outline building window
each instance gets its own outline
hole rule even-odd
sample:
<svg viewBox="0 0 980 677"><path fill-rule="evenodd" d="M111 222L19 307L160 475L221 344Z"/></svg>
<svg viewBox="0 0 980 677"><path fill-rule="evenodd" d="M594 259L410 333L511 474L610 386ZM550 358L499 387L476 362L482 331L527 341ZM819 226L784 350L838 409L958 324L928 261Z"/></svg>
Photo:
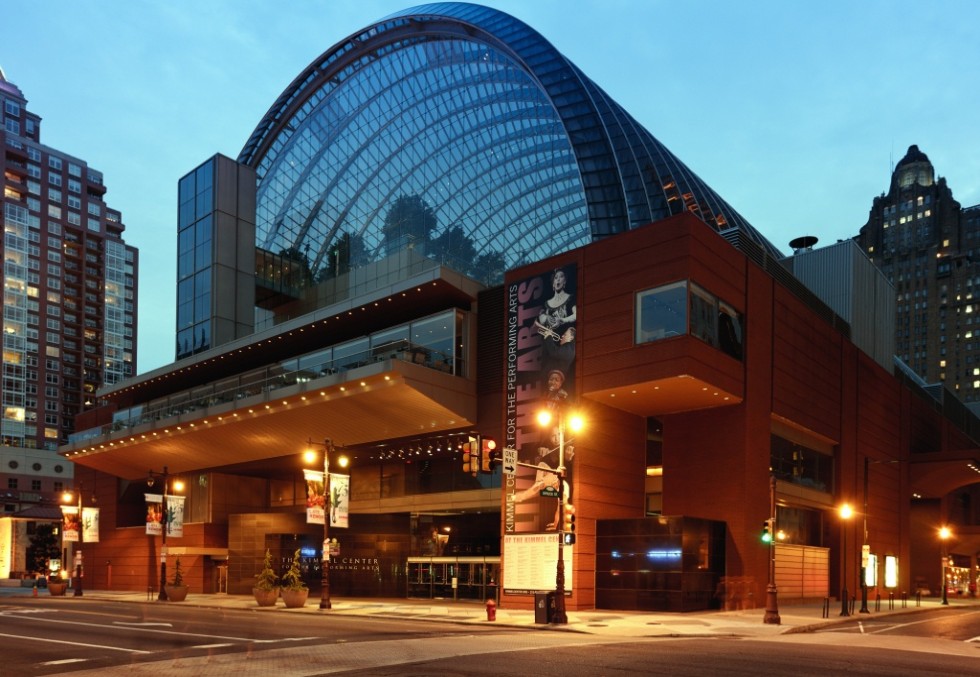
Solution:
<svg viewBox="0 0 980 677"><path fill-rule="evenodd" d="M31 490L34 491L41 491L42 487L42 483L41 480L38 480L34 479L36 480L31 480Z"/></svg>
<svg viewBox="0 0 980 677"><path fill-rule="evenodd" d="M636 297L635 342L640 344L686 334L693 336L737 359L742 359L744 317L732 306L695 284L681 281L638 293Z"/></svg>
<svg viewBox="0 0 980 677"><path fill-rule="evenodd" d="M636 299L635 341L639 344L687 334L687 281L681 281L638 293Z"/></svg>

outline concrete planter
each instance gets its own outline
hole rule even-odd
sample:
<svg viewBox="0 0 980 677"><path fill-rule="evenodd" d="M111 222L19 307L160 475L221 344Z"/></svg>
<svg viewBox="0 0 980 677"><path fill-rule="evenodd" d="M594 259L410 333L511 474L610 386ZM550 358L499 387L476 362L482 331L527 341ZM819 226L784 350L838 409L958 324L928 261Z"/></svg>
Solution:
<svg viewBox="0 0 980 677"><path fill-rule="evenodd" d="M188 591L188 587L183 585L176 586L168 585L167 584L166 589L168 600L174 602L181 602L185 601Z"/></svg>
<svg viewBox="0 0 980 677"><path fill-rule="evenodd" d="M279 588L274 588L271 590L264 590L257 588L253 588L253 595L257 604L261 607L269 607L275 605L279 595Z"/></svg>
<svg viewBox="0 0 980 677"><path fill-rule="evenodd" d="M281 593L284 603L287 608L300 608L305 606L308 597L309 591L308 589L283 589Z"/></svg>
<svg viewBox="0 0 980 677"><path fill-rule="evenodd" d="M48 588L49 594L53 596L65 596L67 588L67 583L59 582L48 582Z"/></svg>

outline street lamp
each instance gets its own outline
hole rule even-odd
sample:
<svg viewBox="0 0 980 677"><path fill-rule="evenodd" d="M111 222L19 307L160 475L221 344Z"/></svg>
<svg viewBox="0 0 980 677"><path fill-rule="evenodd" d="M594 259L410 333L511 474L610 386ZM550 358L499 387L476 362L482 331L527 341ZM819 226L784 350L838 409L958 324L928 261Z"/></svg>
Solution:
<svg viewBox="0 0 980 677"><path fill-rule="evenodd" d="M869 471L869 464L896 464L900 462L894 459L888 460L872 460L865 456L864 461L863 492L863 533L860 576L860 583L862 595L862 601L859 613L869 613L868 602L867 565L870 553L868 538L868 523Z"/></svg>
<svg viewBox="0 0 980 677"><path fill-rule="evenodd" d="M850 505L845 503L840 507L839 512L841 520L841 541L842 555L841 578L842 591L841 596L841 609L840 616L849 616L847 583L846 580L847 566L846 543L846 526L847 522L853 515L853 511Z"/></svg>
<svg viewBox="0 0 980 677"><path fill-rule="evenodd" d="M324 511L323 532L323 539L321 563L321 595L319 609L331 609L329 572L330 574L329 531L329 508L328 504L331 494L329 466L330 462L330 454L336 450L332 438L328 438L322 443L318 443L308 440L309 447L320 444L324 447L323 458ZM316 456L316 452L309 448L304 455L307 463L314 463ZM340 467L345 467L347 463L347 458L343 456L339 460Z"/></svg>
<svg viewBox="0 0 980 677"><path fill-rule="evenodd" d="M75 555L75 573L74 596L83 596L82 579L82 557L81 548L83 540L82 503L82 491L80 486L77 492L77 517L78 549ZM74 503L74 497L71 491L65 491L62 496L63 503L69 505Z"/></svg>
<svg viewBox="0 0 980 677"><path fill-rule="evenodd" d="M161 533L162 537L160 557L160 588L157 601L168 601L168 596L166 592L166 564L167 550L166 541L171 522L170 516L167 505L168 490L171 476L168 471L168 467L164 466L162 473L152 470L148 470L147 486L154 487L157 478L162 479L162 502ZM183 486L181 482L175 480L173 488L177 491L182 490Z"/></svg>
<svg viewBox="0 0 980 677"><path fill-rule="evenodd" d="M948 605L948 595L947 590L948 586L947 579L947 541L951 534L951 530L946 526L942 526L939 531L939 535L942 545L942 577L941 581L942 587L942 605Z"/></svg>
<svg viewBox="0 0 980 677"><path fill-rule="evenodd" d="M776 507L775 502L776 478L773 473L770 477L770 507L768 524L770 537L769 542L769 578L766 597L766 607L764 617L764 624L781 624L778 608L778 594L775 582L775 543L777 536L775 532L776 520Z"/></svg>
<svg viewBox="0 0 980 677"><path fill-rule="evenodd" d="M563 407L558 406L554 408L557 416L557 420L559 460L556 472L558 482L559 500L557 517L558 539L558 555L556 575L556 595L554 616L551 621L556 624L568 624L565 603L565 572L563 555L565 539L564 526L567 507L566 502L565 481L565 432L566 422ZM536 417L540 425L547 426L551 424L552 412L548 410L541 410ZM568 421L569 428L574 432L581 430L584 424L580 416L572 415Z"/></svg>

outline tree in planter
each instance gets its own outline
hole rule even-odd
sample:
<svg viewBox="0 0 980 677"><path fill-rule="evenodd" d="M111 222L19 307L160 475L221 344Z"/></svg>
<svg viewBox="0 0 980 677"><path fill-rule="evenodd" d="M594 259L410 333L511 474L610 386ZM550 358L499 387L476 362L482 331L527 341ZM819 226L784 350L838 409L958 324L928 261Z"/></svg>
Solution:
<svg viewBox="0 0 980 677"><path fill-rule="evenodd" d="M270 606L274 605L277 598L279 590L278 586L279 582L279 578L272 568L272 561L271 552L267 549L262 570L255 577L257 580L253 590L253 594L257 602L261 606Z"/></svg>
<svg viewBox="0 0 980 677"><path fill-rule="evenodd" d="M282 575L282 594L284 602L287 607L301 607L305 605L309 592L308 587L302 579L300 567L300 549L297 548L294 554L290 568Z"/></svg>
<svg viewBox="0 0 980 677"><path fill-rule="evenodd" d="M178 556L176 559L171 582L168 588L168 598L172 601L182 601L186 598L187 588L183 580L183 575L181 561Z"/></svg>
<svg viewBox="0 0 980 677"><path fill-rule="evenodd" d="M171 585L175 587L180 586L184 586L183 578L181 561L178 556L176 559Z"/></svg>

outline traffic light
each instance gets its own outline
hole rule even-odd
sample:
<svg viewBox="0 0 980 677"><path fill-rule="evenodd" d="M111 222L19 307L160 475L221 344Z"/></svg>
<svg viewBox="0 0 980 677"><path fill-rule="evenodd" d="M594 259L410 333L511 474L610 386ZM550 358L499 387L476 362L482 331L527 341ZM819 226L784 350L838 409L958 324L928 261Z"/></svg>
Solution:
<svg viewBox="0 0 980 677"><path fill-rule="evenodd" d="M494 468L494 463L500 459L500 453L496 448L496 442L490 438L480 438L480 467L483 472L492 473Z"/></svg>
<svg viewBox="0 0 980 677"><path fill-rule="evenodd" d="M468 472L475 477L480 469L480 442L478 437L469 437L469 440L463 444L463 472Z"/></svg>
<svg viewBox="0 0 980 677"><path fill-rule="evenodd" d="M565 503L563 511L563 522L564 542L567 546L575 543L575 521L576 523L575 507L570 503Z"/></svg>
<svg viewBox="0 0 980 677"><path fill-rule="evenodd" d="M764 523L763 530L761 536L761 541L767 544L771 543L773 538L772 525L772 519L767 519Z"/></svg>

